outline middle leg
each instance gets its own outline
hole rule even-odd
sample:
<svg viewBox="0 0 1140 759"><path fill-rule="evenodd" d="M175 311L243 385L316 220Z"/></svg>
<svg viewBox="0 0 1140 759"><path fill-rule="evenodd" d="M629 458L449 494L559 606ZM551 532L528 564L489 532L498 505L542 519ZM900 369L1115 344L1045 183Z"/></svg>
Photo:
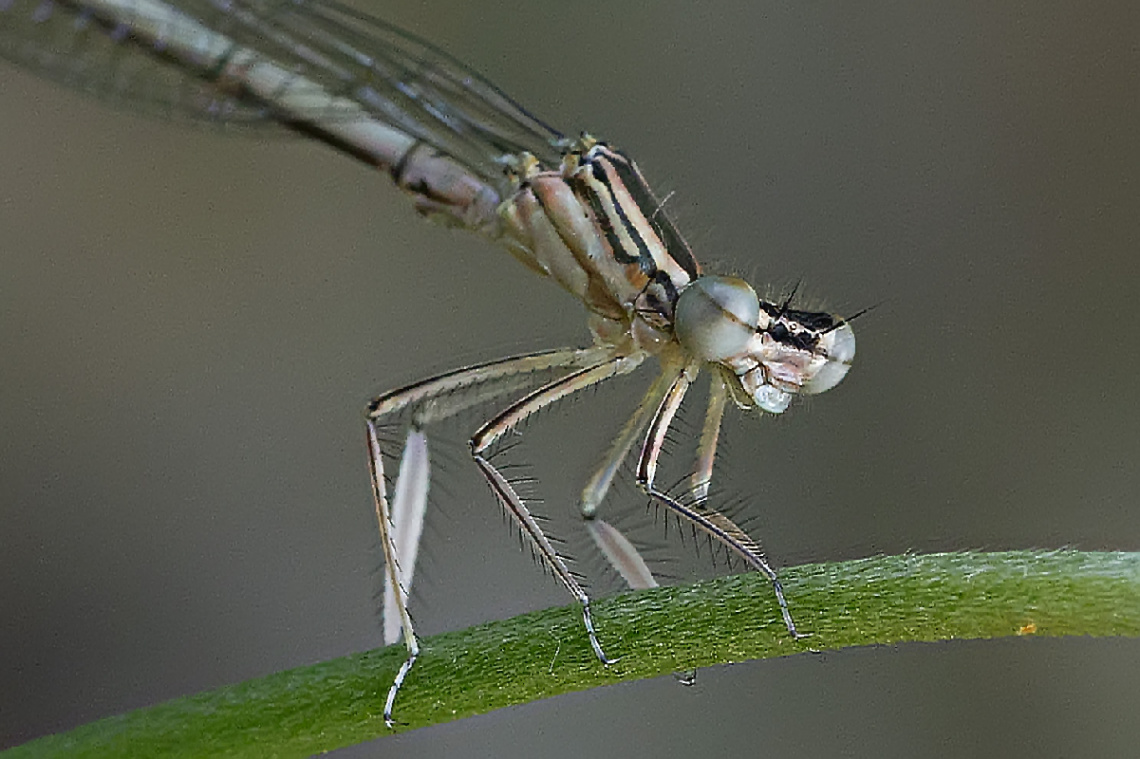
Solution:
<svg viewBox="0 0 1140 759"><path fill-rule="evenodd" d="M470 441L471 455L498 500L513 518L554 574L583 608L583 622L595 654L602 663L610 663L597 638L590 610L590 598L555 548L510 482L487 457L488 449L499 439L535 413L572 394L617 376L631 372L644 361L645 353L636 353L629 355L618 355L571 373L536 390L518 401L480 428Z"/></svg>

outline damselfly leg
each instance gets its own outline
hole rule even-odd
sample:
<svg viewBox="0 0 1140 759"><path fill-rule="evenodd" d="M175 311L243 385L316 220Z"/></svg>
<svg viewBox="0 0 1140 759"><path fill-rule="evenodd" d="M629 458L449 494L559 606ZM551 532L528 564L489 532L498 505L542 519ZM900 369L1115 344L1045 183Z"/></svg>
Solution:
<svg viewBox="0 0 1140 759"><path fill-rule="evenodd" d="M698 364L690 364L675 372L670 386L652 420L640 454L637 469L637 483L649 496L675 514L709 535L742 558L747 565L765 575L771 583L787 630L794 637L803 637L797 630L790 612L781 583L774 568L769 564L758 543L730 518L707 503L707 493L711 478L711 471L725 400L722 390L716 390L719 384L723 389L723 380L715 377L701 438L698 444L698 467L691 480L692 489L687 502L659 488L655 482L659 461L668 431L700 369Z"/></svg>
<svg viewBox="0 0 1140 759"><path fill-rule="evenodd" d="M633 371L644 359L644 354L620 355L607 345L584 349L565 349L515 357L443 374L379 397L370 404L366 422L369 457L376 516L387 567L385 577L385 643L392 644L403 634L408 655L389 691L383 717L391 725L394 700L420 651L407 603L414 567L418 528L408 528L404 523L422 523L430 477L425 428L474 406L484 404L532 384L535 373L560 370L564 375L523 396L478 430L469 442L474 461L501 505L510 514L542 560L582 606L583 620L593 651L604 664L610 662L597 639L590 609L590 599L512 485L486 455L497 440L538 411L572 394L621 374ZM379 428L386 420L410 412L411 423L391 503L387 495Z"/></svg>

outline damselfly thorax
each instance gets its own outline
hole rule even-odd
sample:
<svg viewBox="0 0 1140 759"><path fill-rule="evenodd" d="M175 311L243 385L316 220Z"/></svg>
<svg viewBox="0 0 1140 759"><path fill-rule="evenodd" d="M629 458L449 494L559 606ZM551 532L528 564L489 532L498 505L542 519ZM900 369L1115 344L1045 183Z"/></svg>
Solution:
<svg viewBox="0 0 1140 759"><path fill-rule="evenodd" d="M841 381L854 355L854 334L845 321L824 312L807 312L760 301L748 283L729 277L702 277L700 265L633 161L623 152L586 134L574 141L563 141L565 152L558 166L545 165L529 152L502 157L514 191L492 208L495 190L469 175L440 155L414 147L392 170L397 184L412 193L421 213L472 228L499 240L518 259L538 274L549 277L584 303L596 341L633 353L666 354L663 360L683 362L704 359L735 375L739 383L728 382L737 403L777 413L784 411L795 393L821 393ZM685 299L680 326L674 322L680 294L700 279Z"/></svg>
<svg viewBox="0 0 1140 759"><path fill-rule="evenodd" d="M372 492L386 564L385 642L404 638L409 654L388 692L383 718L391 724L394 699L420 651L407 606L430 480L427 429L434 423L491 402L502 408L470 437L470 455L500 504L581 607L589 642L600 661L608 662L591 619L590 598L491 454L494 444L533 414L579 391L655 363L658 371L579 495L582 519L603 554L634 589L657 583L630 541L599 517L599 508L622 461L635 454L637 484L652 501L717 541L771 580L787 630L797 634L781 585L756 542L708 499L721 422L729 402L743 409L782 413L796 395L824 392L845 377L855 352L854 332L842 318L761 300L751 286L737 277L705 275L656 195L628 155L588 136L568 140L464 64L422 40L330 0L11 0L0 4L0 56L80 89L135 103L175 118L256 125L273 123L322 142L389 175L411 195L418 212L497 241L530 269L554 281L584 304L594 344L521 355L448 372L380 396L368 406L366 425ZM682 493L656 484L663 443L689 389L703 372L711 382L689 482ZM379 428L392 420L408 420L405 443L391 496L385 481Z"/></svg>

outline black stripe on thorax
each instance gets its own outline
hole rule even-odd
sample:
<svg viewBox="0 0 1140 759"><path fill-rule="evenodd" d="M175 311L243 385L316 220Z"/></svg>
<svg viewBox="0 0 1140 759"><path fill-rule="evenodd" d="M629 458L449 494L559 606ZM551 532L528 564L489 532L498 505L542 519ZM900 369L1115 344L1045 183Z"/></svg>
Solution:
<svg viewBox="0 0 1140 759"><path fill-rule="evenodd" d="M632 241L637 251L636 257L622 250L628 260L622 263L630 263L637 262L644 273L651 277L657 270L656 263L643 236L638 228L630 219L624 207L618 200L614 192L610 179L600 161L590 161L590 167L591 173L594 178L605 190L609 196L610 203L618 222ZM591 185L586 185L587 191L593 193L595 188ZM615 249L615 257L619 256Z"/></svg>
<svg viewBox="0 0 1140 759"><path fill-rule="evenodd" d="M640 264L640 259L628 253L622 241L614 228L611 220L598 194L587 183L579 183L578 193L584 195L587 203L592 210L595 221L600 227L615 260L622 264Z"/></svg>
<svg viewBox="0 0 1140 759"><path fill-rule="evenodd" d="M613 168L615 173L637 205L668 253L692 280L699 276L699 267L686 242L677 230L633 161L621 151L599 142L591 151L592 155L587 160L595 166L604 158ZM601 179L609 187L608 181Z"/></svg>

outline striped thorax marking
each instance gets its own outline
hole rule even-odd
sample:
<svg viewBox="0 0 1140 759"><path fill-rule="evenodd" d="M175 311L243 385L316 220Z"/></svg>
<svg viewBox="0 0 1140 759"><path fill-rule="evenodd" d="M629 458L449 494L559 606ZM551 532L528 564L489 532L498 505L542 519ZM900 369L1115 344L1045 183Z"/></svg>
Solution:
<svg viewBox="0 0 1140 759"><path fill-rule="evenodd" d="M546 167L527 154L513 160L519 190L501 209L509 234L527 250L527 264L550 276L583 302L595 314L620 323L627 330L635 324L661 334L648 338L649 344L666 340L671 329L674 304L680 291L701 274L698 263L632 160L608 145L585 135L572 146L557 169Z"/></svg>

